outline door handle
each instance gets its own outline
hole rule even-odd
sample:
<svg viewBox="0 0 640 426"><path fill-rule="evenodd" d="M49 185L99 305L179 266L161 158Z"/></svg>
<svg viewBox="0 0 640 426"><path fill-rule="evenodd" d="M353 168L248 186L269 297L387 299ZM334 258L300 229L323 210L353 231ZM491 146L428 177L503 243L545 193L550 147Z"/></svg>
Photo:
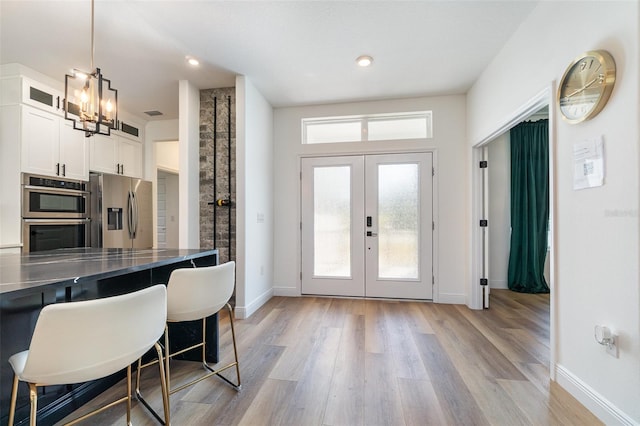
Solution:
<svg viewBox="0 0 640 426"><path fill-rule="evenodd" d="M138 211L138 205L137 201L136 194L132 192L133 206L133 210L134 214L133 217L134 225L133 234L133 238L137 238L137 230L139 218Z"/></svg>
<svg viewBox="0 0 640 426"><path fill-rule="evenodd" d="M128 193L127 219L128 229L129 238L132 239L134 238L133 219L133 203L132 194L130 190Z"/></svg>
<svg viewBox="0 0 640 426"><path fill-rule="evenodd" d="M66 164L62 164L62 176L65 177L66 177Z"/></svg>

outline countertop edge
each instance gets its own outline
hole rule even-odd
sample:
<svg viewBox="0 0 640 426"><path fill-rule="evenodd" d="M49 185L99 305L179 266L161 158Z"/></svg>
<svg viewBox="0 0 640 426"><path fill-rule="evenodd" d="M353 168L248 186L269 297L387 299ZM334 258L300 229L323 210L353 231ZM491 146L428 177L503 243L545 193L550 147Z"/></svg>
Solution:
<svg viewBox="0 0 640 426"><path fill-rule="evenodd" d="M35 293L39 293L45 290L52 290L91 281L105 279L136 272L143 271L184 261L197 259L210 256L218 255L218 249L212 249L178 256L160 259L137 265L133 265L85 275L60 279L53 279L49 282L44 282L28 287L20 287L22 284L9 285L5 287L0 286L0 299L7 298L13 298L31 295Z"/></svg>

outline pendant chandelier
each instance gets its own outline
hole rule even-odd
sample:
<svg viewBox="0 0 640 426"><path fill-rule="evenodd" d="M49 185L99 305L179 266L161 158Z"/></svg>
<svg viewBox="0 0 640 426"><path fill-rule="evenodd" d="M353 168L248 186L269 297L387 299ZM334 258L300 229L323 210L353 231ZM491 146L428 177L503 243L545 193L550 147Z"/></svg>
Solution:
<svg viewBox="0 0 640 426"><path fill-rule="evenodd" d="M64 103L65 119L72 121L74 129L84 131L87 137L94 134L111 135L111 129L117 128L118 121L117 116L118 109L117 104L117 90L111 87L111 81L103 77L99 68L94 68L94 0L91 0L91 63L89 72L74 69L71 75L65 74L65 96Z"/></svg>

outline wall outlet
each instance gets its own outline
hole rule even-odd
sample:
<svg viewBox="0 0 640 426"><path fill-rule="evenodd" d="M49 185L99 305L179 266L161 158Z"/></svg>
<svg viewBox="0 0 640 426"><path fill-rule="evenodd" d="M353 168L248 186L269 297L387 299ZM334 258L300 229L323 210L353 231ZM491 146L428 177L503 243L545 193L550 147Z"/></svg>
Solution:
<svg viewBox="0 0 640 426"><path fill-rule="evenodd" d="M605 345L607 353L615 358L619 358L618 345L618 336L616 335L612 335L611 338L612 342L608 345Z"/></svg>

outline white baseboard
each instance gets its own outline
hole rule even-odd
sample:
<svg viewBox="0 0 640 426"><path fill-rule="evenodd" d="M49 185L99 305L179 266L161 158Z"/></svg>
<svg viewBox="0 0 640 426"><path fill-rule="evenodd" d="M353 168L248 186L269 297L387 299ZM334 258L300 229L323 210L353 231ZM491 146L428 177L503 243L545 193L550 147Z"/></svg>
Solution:
<svg viewBox="0 0 640 426"><path fill-rule="evenodd" d="M250 317L254 313L270 299L274 294L273 288L271 288L256 298L245 306L240 306L236 305L235 310L235 318L240 319L245 319Z"/></svg>
<svg viewBox="0 0 640 426"><path fill-rule="evenodd" d="M556 381L566 390L602 421L607 425L614 425L637 426L640 424L618 408L572 373L560 365L556 365Z"/></svg>
<svg viewBox="0 0 640 426"><path fill-rule="evenodd" d="M437 300L433 299L435 303L448 304L466 304L466 296L467 295L463 294L443 293L439 293Z"/></svg>
<svg viewBox="0 0 640 426"><path fill-rule="evenodd" d="M505 280L491 280L490 278L489 283L490 288L495 289L508 289L508 282Z"/></svg>
<svg viewBox="0 0 640 426"><path fill-rule="evenodd" d="M273 291L274 296L296 297L302 296L301 295L299 289L296 287L275 287L274 286Z"/></svg>

